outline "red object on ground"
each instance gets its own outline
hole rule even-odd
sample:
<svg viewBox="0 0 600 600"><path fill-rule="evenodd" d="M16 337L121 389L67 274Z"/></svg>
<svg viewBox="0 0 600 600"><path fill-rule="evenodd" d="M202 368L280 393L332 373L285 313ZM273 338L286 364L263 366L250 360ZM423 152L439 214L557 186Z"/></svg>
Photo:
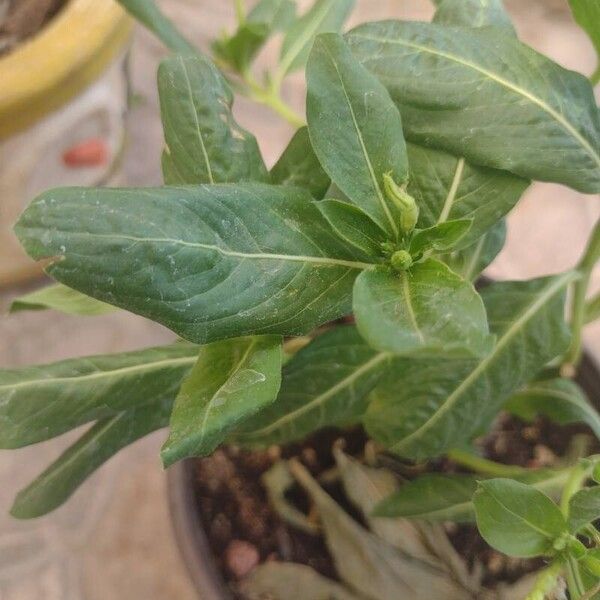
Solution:
<svg viewBox="0 0 600 600"><path fill-rule="evenodd" d="M91 167L95 167L104 165L108 162L109 154L108 148L106 142L99 138L90 138L79 143L73 146L64 152L62 158L65 165L72 168Z"/></svg>

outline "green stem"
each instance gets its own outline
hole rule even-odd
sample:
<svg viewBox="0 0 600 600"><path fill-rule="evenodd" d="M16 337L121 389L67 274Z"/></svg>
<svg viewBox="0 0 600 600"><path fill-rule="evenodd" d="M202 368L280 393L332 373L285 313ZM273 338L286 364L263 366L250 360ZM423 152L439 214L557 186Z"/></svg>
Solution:
<svg viewBox="0 0 600 600"><path fill-rule="evenodd" d="M529 470L516 466L506 465L482 458L471 453L461 450L455 449L447 452L447 457L458 464L486 476L511 478L522 474Z"/></svg>
<svg viewBox="0 0 600 600"><path fill-rule="evenodd" d="M580 463L572 467L571 471L563 490L560 502L560 508L566 519L569 514L569 504L571 499L583 486L586 480L589 476L589 466Z"/></svg>
<svg viewBox="0 0 600 600"><path fill-rule="evenodd" d="M593 87L599 83L600 83L600 65L599 63L596 69L589 79Z"/></svg>
<svg viewBox="0 0 600 600"><path fill-rule="evenodd" d="M567 558L567 580L569 592L571 600L580 600L585 592L585 588L582 581L581 576L577 562L570 554Z"/></svg>
<svg viewBox="0 0 600 600"><path fill-rule="evenodd" d="M571 316L572 339L571 344L563 360L562 373L567 376L573 376L582 354L583 327L585 323L586 295L594 266L600 257L600 220L595 226L585 251L577 267L581 277L574 283Z"/></svg>
<svg viewBox="0 0 600 600"><path fill-rule="evenodd" d="M244 24L246 17L245 9L244 0L234 0L235 4L235 8L236 18L239 25Z"/></svg>
<svg viewBox="0 0 600 600"><path fill-rule="evenodd" d="M589 525L586 529L587 534L590 539L593 540L596 546L600 547L600 532L598 531L594 525Z"/></svg>
<svg viewBox="0 0 600 600"><path fill-rule="evenodd" d="M557 559L548 567L539 572L533 588L524 600L543 600L556 588L557 582L563 567L563 563Z"/></svg>

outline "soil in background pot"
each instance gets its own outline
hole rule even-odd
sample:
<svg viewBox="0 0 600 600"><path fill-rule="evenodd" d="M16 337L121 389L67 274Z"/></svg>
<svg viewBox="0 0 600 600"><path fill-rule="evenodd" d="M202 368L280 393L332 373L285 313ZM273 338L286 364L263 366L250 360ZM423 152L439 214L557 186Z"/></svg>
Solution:
<svg viewBox="0 0 600 600"><path fill-rule="evenodd" d="M0 0L0 56L13 50L23 41L38 32L63 6L67 0Z"/></svg>
<svg viewBox="0 0 600 600"><path fill-rule="evenodd" d="M231 447L222 448L209 457L196 460L196 496L203 525L218 567L231 588L257 564L270 560L289 561L306 564L328 577L337 579L335 568L322 539L308 535L286 524L269 505L261 477L278 459L296 457L317 477L335 465L331 450L334 442L341 438L345 441L345 453L361 457L367 439L361 428L350 431L323 430L302 443L279 448L275 447L263 452L250 452ZM548 466L568 451L570 442L577 434L592 434L585 426L559 426L542 417L529 424L507 415L500 418L495 429L482 443L485 456L498 462L529 467ZM512 582L537 569L543 564L538 560L524 560L507 557L491 549L480 536L475 526L449 524L447 530L450 540L471 567L478 561L486 570L484 585L492 587L501 582ZM347 501L339 484L331 484L323 486L342 506L360 522L361 518ZM453 472L460 470L448 460L430 463L428 469L432 471ZM299 487L290 499L305 512L310 504ZM594 443L589 452L600 452L600 444Z"/></svg>

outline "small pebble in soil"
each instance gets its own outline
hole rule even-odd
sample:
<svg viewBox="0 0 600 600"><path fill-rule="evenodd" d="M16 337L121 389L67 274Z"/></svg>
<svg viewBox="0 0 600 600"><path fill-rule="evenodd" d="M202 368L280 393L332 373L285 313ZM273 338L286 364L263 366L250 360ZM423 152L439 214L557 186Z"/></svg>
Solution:
<svg viewBox="0 0 600 600"><path fill-rule="evenodd" d="M233 577L237 579L241 579L251 572L254 567L259 563L260 557L258 549L252 544L246 541L234 539L228 545L225 551L225 563L226 567Z"/></svg>

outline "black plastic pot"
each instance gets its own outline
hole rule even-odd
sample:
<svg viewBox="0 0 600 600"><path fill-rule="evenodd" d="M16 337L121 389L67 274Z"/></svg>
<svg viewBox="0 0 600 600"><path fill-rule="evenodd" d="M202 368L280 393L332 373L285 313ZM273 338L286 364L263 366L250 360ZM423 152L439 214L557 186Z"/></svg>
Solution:
<svg viewBox="0 0 600 600"><path fill-rule="evenodd" d="M201 521L194 483L195 471L195 459L188 459L173 466L167 471L169 503L173 526L178 546L185 564L201 600L231 600L232 597L217 567ZM586 392L591 402L600 410L600 372L594 360L587 355L583 359L576 379Z"/></svg>

